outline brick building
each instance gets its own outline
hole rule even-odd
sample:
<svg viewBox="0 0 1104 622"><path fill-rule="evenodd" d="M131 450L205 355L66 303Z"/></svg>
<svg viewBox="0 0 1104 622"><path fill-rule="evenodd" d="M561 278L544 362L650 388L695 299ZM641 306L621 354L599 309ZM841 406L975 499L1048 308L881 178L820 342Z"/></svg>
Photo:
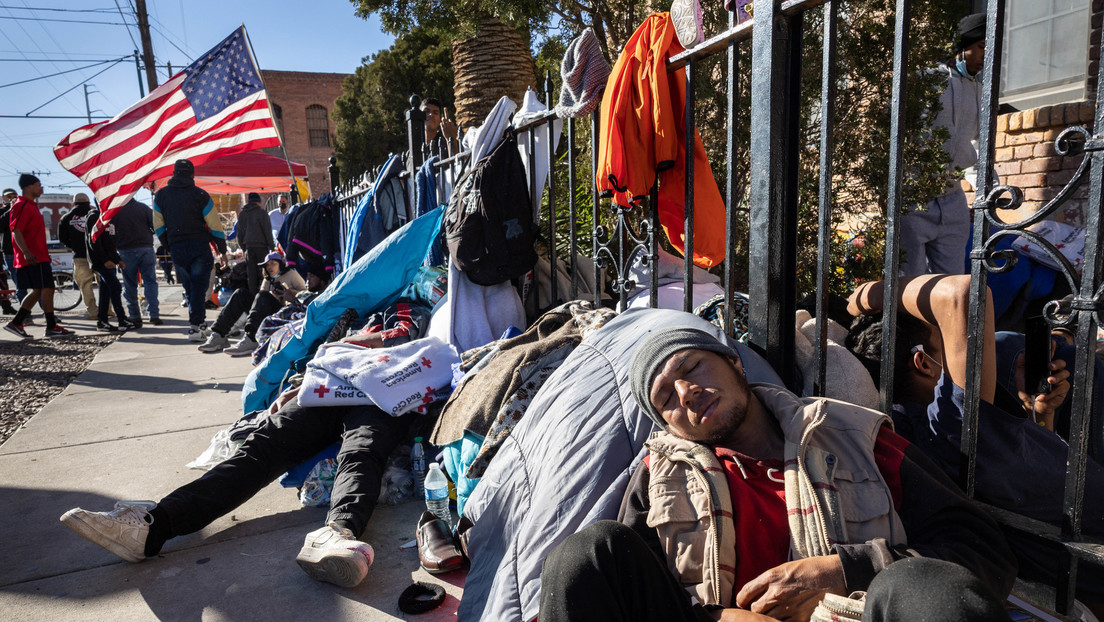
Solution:
<svg viewBox="0 0 1104 622"><path fill-rule="evenodd" d="M341 94L342 84L348 74L261 70L276 120L289 158L307 166L311 191L316 196L329 191L328 160L333 154L333 138L334 124L330 117L336 99ZM273 155L284 157L279 148L265 150Z"/></svg>
<svg viewBox="0 0 1104 622"><path fill-rule="evenodd" d="M1063 156L1056 153L1054 139L1069 126L1080 125L1092 131L1094 117L1104 0L1074 0L1063 2L1014 0L1008 4L1005 32L1000 101L1019 110L998 116L995 161L1001 182L1021 188L1025 197L1018 217L1028 216L1054 198L1073 177L1084 155ZM1050 219L1083 227L1089 185L1085 183ZM976 11L984 11L984 3L974 0L972 8Z"/></svg>

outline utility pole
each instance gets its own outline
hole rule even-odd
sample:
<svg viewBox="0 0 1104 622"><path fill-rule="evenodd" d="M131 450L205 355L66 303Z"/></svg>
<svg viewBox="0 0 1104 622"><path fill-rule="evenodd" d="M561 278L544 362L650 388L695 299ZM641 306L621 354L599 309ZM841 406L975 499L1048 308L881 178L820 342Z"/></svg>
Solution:
<svg viewBox="0 0 1104 622"><path fill-rule="evenodd" d="M148 89L152 92L158 86L158 82L150 33L150 30L145 0L135 0L135 10L143 51L143 59L146 71Z"/></svg>
<svg viewBox="0 0 1104 622"><path fill-rule="evenodd" d="M86 109L88 122L90 125L92 122L91 117L91 113L89 101L88 83L83 84L84 92L84 96L86 105Z"/></svg>
<svg viewBox="0 0 1104 622"><path fill-rule="evenodd" d="M137 73L139 90L140 90L140 98L145 98L145 91L143 85L141 72L141 68L138 51L134 50L133 54Z"/></svg>

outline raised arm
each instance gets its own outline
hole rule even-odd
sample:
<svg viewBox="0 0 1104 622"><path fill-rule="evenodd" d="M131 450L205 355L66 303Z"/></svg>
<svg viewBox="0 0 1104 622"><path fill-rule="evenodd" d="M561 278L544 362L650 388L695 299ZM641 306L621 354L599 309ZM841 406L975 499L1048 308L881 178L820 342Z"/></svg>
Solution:
<svg viewBox="0 0 1104 622"><path fill-rule="evenodd" d="M941 342L942 365L952 381L960 387L965 387L968 376L966 366L967 343L972 334L969 319L970 275L925 275L912 278L901 278L900 283L899 309L929 324ZM987 299L983 341L983 361L980 381L981 399L993 403L996 384L996 362L992 294L987 290ZM884 308L883 282L863 283L849 298L848 309L853 315L878 313Z"/></svg>

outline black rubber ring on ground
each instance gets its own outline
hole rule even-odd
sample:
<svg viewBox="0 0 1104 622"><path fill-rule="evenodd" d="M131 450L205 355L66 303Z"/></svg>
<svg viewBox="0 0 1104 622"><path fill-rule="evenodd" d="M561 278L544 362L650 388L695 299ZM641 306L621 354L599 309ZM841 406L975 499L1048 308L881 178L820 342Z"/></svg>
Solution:
<svg viewBox="0 0 1104 622"><path fill-rule="evenodd" d="M398 603L399 609L405 613L418 614L430 611L440 606L445 600L445 591L441 586L423 582L415 582L404 590L400 596Z"/></svg>

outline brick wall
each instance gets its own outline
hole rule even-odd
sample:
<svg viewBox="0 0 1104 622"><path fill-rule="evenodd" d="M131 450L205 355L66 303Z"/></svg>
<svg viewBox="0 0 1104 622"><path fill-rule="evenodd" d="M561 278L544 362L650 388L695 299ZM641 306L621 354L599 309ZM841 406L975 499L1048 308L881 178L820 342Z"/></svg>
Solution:
<svg viewBox="0 0 1104 622"><path fill-rule="evenodd" d="M261 70L271 103L279 108L281 129L287 154L291 160L306 165L312 193L316 196L329 191L328 160L333 154L333 139L334 123L328 117L334 108L334 102L341 93L342 83L348 74ZM313 148L310 144L305 110L312 105L325 107L329 126L330 146ZM282 152L278 148L264 150L282 158Z"/></svg>
<svg viewBox="0 0 1104 622"><path fill-rule="evenodd" d="M1001 215L1006 221L1017 220L1033 213L1061 191L1071 179L1084 156L1061 156L1055 152L1054 141L1063 130L1072 125L1081 125L1091 129L1095 106L1091 101L1050 106L1000 115L997 120L996 149L995 162L1002 183L1018 187L1024 192L1024 204L1018 213ZM1088 185L1087 180L1074 194L1050 219L1082 227L1087 204Z"/></svg>

